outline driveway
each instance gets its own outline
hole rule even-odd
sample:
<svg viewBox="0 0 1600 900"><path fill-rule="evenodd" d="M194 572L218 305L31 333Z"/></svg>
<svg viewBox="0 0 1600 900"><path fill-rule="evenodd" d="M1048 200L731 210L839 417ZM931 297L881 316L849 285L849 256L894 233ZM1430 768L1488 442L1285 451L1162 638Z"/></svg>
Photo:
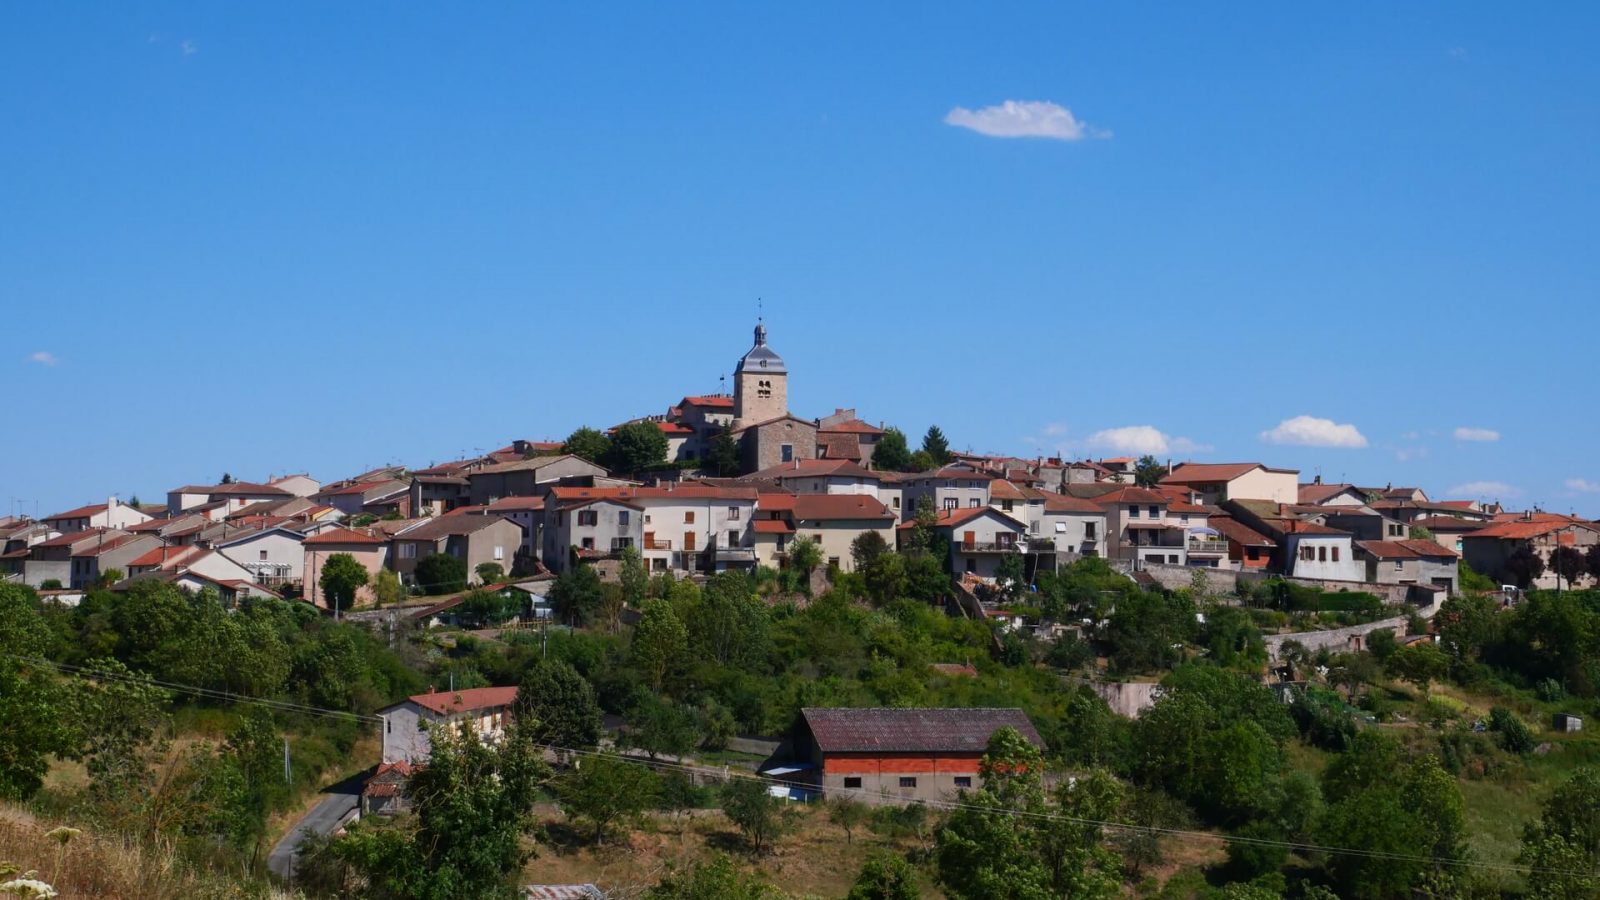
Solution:
<svg viewBox="0 0 1600 900"><path fill-rule="evenodd" d="M325 789L323 797L285 836L270 852L267 863L269 871L282 878L292 881L299 843L309 834L329 835L359 803L361 786L371 772L363 772Z"/></svg>

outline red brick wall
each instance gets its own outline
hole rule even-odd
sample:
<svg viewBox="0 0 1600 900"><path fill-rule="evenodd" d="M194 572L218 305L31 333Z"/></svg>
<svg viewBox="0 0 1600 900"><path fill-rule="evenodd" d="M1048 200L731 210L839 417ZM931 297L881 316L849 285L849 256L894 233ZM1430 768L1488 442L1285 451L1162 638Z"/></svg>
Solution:
<svg viewBox="0 0 1600 900"><path fill-rule="evenodd" d="M831 754L824 758L823 770L825 775L856 775L945 773L964 774L974 774L978 772L981 754L957 756L933 756L913 754Z"/></svg>

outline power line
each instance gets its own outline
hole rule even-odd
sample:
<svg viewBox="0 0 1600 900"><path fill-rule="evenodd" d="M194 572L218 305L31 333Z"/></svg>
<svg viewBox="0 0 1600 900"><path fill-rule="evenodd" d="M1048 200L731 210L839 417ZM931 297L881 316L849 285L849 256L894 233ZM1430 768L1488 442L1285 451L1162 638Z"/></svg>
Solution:
<svg viewBox="0 0 1600 900"><path fill-rule="evenodd" d="M369 722L380 725L383 721L382 717L329 709L296 703L242 695L227 691L163 681L142 675L117 673L53 661L42 658L0 652L5 657L27 663L45 666L65 675L134 684L149 684L173 691L209 699L257 705L283 712Z"/></svg>
<svg viewBox="0 0 1600 900"><path fill-rule="evenodd" d="M952 800L935 799L914 801L927 807L948 811L972 811L1048 821L1055 821L1149 835L1181 837L1400 862L1413 862L1500 871L1561 875L1572 877L1593 877L1595 873L1542 867L1387 852L1221 834L1197 830L1150 826L1027 810L988 807ZM281 710L383 724L384 718L300 704L249 697L228 692L91 669L18 654L0 653L5 658L43 665L72 676L157 685L167 689L203 697L257 705ZM681 771L686 773L748 779L775 786L791 787L790 783L762 774L655 759L640 761L620 754L537 743L536 748L583 757L619 759L625 762ZM860 798L875 798L903 804L905 797L885 790L870 790L863 788L840 788L831 790Z"/></svg>
<svg viewBox="0 0 1600 900"><path fill-rule="evenodd" d="M916 801L930 807L948 811L965 810L1093 826L1129 832L1169 836L1198 838L1221 842L1277 847L1301 851L1353 856L1402 862L1415 862L1518 872L1593 877L1595 873L1510 864L1365 850L1269 839L1227 835L1195 830L1147 826L1070 816L1062 814L980 806L957 801L937 800ZM789 782L759 774L650 759L648 766L676 769L691 773L722 775L729 778L745 778L788 788ZM906 797L888 791L859 788L841 788L829 792L842 792L858 797L878 798L904 804ZM543 748L581 756L619 758L619 755L596 750L583 750L539 744Z"/></svg>

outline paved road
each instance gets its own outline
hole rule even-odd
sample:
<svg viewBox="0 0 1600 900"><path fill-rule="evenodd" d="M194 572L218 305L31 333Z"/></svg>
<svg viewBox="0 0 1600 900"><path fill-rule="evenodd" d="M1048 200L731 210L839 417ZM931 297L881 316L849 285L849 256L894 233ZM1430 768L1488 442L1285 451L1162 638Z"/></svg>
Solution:
<svg viewBox="0 0 1600 900"><path fill-rule="evenodd" d="M279 877L292 880L298 845L309 833L329 834L336 828L342 819L358 805L361 775L329 788L323 799L304 816L270 852L267 864L270 871Z"/></svg>

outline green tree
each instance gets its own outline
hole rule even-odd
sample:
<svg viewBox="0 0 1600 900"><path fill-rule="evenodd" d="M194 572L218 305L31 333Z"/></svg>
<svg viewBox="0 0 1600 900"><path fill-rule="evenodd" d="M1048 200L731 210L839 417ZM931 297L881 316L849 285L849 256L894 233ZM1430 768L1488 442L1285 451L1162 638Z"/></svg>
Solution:
<svg viewBox="0 0 1600 900"><path fill-rule="evenodd" d="M911 455L910 462L907 469L913 472L923 472L938 468L941 464L933 455L926 451L920 449Z"/></svg>
<svg viewBox="0 0 1600 900"><path fill-rule="evenodd" d="M373 591L375 602L378 606L390 605L400 602L407 594L397 574L388 568L379 571L373 581Z"/></svg>
<svg viewBox="0 0 1600 900"><path fill-rule="evenodd" d="M460 605L456 609L458 616L470 627L484 628L497 626L516 617L520 613L521 601L502 592L475 588L464 596Z"/></svg>
<svg viewBox="0 0 1600 900"><path fill-rule="evenodd" d="M530 825L532 806L540 786L548 780L548 772L533 745L513 728L506 738L492 746L481 741L474 730L438 729L432 732L428 764L418 769L406 786L415 811L408 821L389 823L378 817L358 822L332 843L331 853L365 877L367 896L402 898L514 898L520 896L519 874L529 854L523 839Z"/></svg>
<svg viewBox="0 0 1600 900"><path fill-rule="evenodd" d="M935 466L945 465L951 458L948 441L940 428L936 425L930 425L922 440L921 452L926 453L932 459Z"/></svg>
<svg viewBox="0 0 1600 900"><path fill-rule="evenodd" d="M1495 733L1497 740L1506 751L1522 755L1531 753L1537 745L1537 740L1526 724L1511 710L1502 706L1495 706L1490 709L1489 730Z"/></svg>
<svg viewBox="0 0 1600 900"><path fill-rule="evenodd" d="M937 863L940 882L949 896L963 900L999 900L1012 897L1042 900L1052 896L1052 876L1042 856L1038 826L1047 812L1042 776L1043 761L1039 750L1012 728L1003 728L992 735L980 764L981 789L964 794L965 804L953 812L938 833Z"/></svg>
<svg viewBox="0 0 1600 900"><path fill-rule="evenodd" d="M1521 588L1529 588L1546 572L1546 563L1535 551L1526 546L1520 546L1509 555L1503 563L1500 577Z"/></svg>
<svg viewBox="0 0 1600 900"><path fill-rule="evenodd" d="M535 743L566 749L589 750L597 746L602 732L601 713L593 686L568 663L557 660L540 659L533 662L522 676L514 703L514 717L525 735Z"/></svg>
<svg viewBox="0 0 1600 900"><path fill-rule="evenodd" d="M837 797L827 800L827 809L829 821L838 826L845 832L848 844L853 843L853 831L868 820L868 808L863 804L847 797Z"/></svg>
<svg viewBox="0 0 1600 900"><path fill-rule="evenodd" d="M1443 677L1449 669L1449 659L1436 645L1427 640L1406 645L1395 650L1385 662L1385 668L1390 674L1412 683L1425 692L1430 682Z"/></svg>
<svg viewBox="0 0 1600 900"><path fill-rule="evenodd" d="M1587 561L1583 552L1575 547L1563 546L1558 546L1551 553L1549 568L1561 579L1565 581L1568 588L1572 587L1573 582L1583 577L1587 570Z"/></svg>
<svg viewBox="0 0 1600 900"><path fill-rule="evenodd" d="M602 844L613 826L629 826L637 823L646 811L655 804L661 788L659 776L647 768L609 753L578 759L569 771L555 781L555 792L564 814L574 821L588 824L591 844Z"/></svg>
<svg viewBox="0 0 1600 900"><path fill-rule="evenodd" d="M739 445L728 429L724 428L717 433L707 451L706 460L707 466L722 477L733 477L742 473L743 467Z"/></svg>
<svg viewBox="0 0 1600 900"><path fill-rule="evenodd" d="M649 576L638 550L631 545L622 550L620 564L619 579L621 588L622 598L626 604L637 609L641 607L647 594L649 583Z"/></svg>
<svg viewBox="0 0 1600 900"><path fill-rule="evenodd" d="M603 587L598 575L590 565L581 564L559 575L551 587L549 597L556 610L568 625L579 626L590 624L597 618L604 599Z"/></svg>
<svg viewBox="0 0 1600 900"><path fill-rule="evenodd" d="M630 645L630 659L643 673L652 690L660 693L668 679L683 667L688 647L688 632L667 600L650 600L645 603L639 624L635 628Z"/></svg>
<svg viewBox="0 0 1600 900"><path fill-rule="evenodd" d="M79 730L79 750L90 780L90 796L100 803L128 816L149 797L156 786L151 757L165 749L167 693L114 659L98 659L86 666L100 677L77 681L73 690L71 719Z"/></svg>
<svg viewBox="0 0 1600 900"><path fill-rule="evenodd" d="M1139 458L1135 464L1134 473L1134 482L1137 486L1147 488L1157 485L1167 473L1167 468L1153 456L1148 454Z"/></svg>
<svg viewBox="0 0 1600 900"><path fill-rule="evenodd" d="M844 900L918 900L921 894L915 870L900 854L882 850L868 857Z"/></svg>
<svg viewBox="0 0 1600 900"><path fill-rule="evenodd" d="M874 469L891 472L910 470L912 460L906 436L900 429L891 426L886 428L873 450L871 462Z"/></svg>
<svg viewBox="0 0 1600 900"><path fill-rule="evenodd" d="M1394 739L1374 731L1362 731L1350 750L1336 758L1324 773L1323 788L1330 802L1320 828L1320 841L1328 845L1355 849L1364 853L1330 855L1327 864L1342 897L1355 900L1406 895L1425 879L1448 883L1456 869L1444 861L1466 858L1464 809L1456 780L1442 769L1436 756L1408 759Z"/></svg>
<svg viewBox="0 0 1600 900"><path fill-rule="evenodd" d="M646 691L637 694L624 717L626 728L621 740L627 746L643 750L653 759L661 756L681 757L695 747L699 741L696 716L694 710L661 698Z"/></svg>
<svg viewBox="0 0 1600 900"><path fill-rule="evenodd" d="M577 456L594 463L601 463L610 453L610 439L603 433L596 429L585 426L577 429L568 436L563 444L561 452Z"/></svg>
<svg viewBox="0 0 1600 900"><path fill-rule="evenodd" d="M33 657L47 650L52 644L49 630L39 613L33 591L21 585L0 583L0 654L0 707L0 768L0 799L20 800L32 797L42 786L51 755L66 755L76 752L76 735L68 723L67 701L48 667L18 661L15 656Z"/></svg>
<svg viewBox="0 0 1600 900"><path fill-rule="evenodd" d="M728 856L718 854L709 861L696 864L684 871L671 871L643 895L645 900L776 900L783 895L764 880L760 873L741 873Z"/></svg>
<svg viewBox="0 0 1600 900"><path fill-rule="evenodd" d="M455 556L444 553L436 553L425 557L417 562L415 569L415 578L426 594L437 595L464 591L467 586L468 575L465 561Z"/></svg>
<svg viewBox="0 0 1600 900"><path fill-rule="evenodd" d="M803 535L797 537L789 545L789 564L805 576L809 586L809 579L812 572L822 561L820 546L809 537Z"/></svg>
<svg viewBox="0 0 1600 900"><path fill-rule="evenodd" d="M868 530L861 533L857 538L852 541L850 550L853 563L856 571L863 571L881 556L892 551L886 540L876 531Z"/></svg>
<svg viewBox="0 0 1600 900"><path fill-rule="evenodd" d="M368 583L369 573L350 553L334 553L329 556L322 568L319 584L329 608L336 612L350 607L354 602L358 589Z"/></svg>
<svg viewBox="0 0 1600 900"><path fill-rule="evenodd" d="M475 573L481 586L495 584L503 580L505 573L503 566L499 563L490 561L479 564L475 569Z"/></svg>
<svg viewBox="0 0 1600 900"><path fill-rule="evenodd" d="M742 834L753 853L758 855L766 851L793 827L793 818L784 801L771 795L765 782L749 777L737 777L729 780L722 789L721 798L723 812Z"/></svg>
<svg viewBox="0 0 1600 900"><path fill-rule="evenodd" d="M1411 525L1408 530L1408 537L1412 540L1424 540L1431 541L1435 540L1435 536L1433 532L1425 526L1417 525Z"/></svg>
<svg viewBox="0 0 1600 900"><path fill-rule="evenodd" d="M606 468L619 472L639 472L665 461L669 443L666 436L655 422L637 421L618 426L611 435L610 446L606 459Z"/></svg>
<svg viewBox="0 0 1600 900"><path fill-rule="evenodd" d="M1540 819L1525 826L1518 863L1532 868L1527 877L1530 898L1537 900L1589 900L1600 895L1600 799L1600 769L1583 768L1578 770L1546 799Z"/></svg>

